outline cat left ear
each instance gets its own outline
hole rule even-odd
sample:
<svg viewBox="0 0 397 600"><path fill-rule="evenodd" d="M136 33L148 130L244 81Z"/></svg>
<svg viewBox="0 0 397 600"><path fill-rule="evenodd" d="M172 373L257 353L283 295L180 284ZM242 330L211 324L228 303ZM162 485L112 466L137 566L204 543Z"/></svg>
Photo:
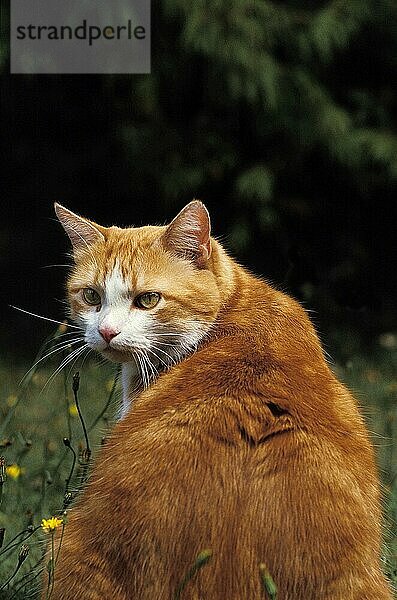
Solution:
<svg viewBox="0 0 397 600"><path fill-rule="evenodd" d="M93 243L101 241L105 241L105 237L98 227L93 225L92 223L60 205L61 204L55 203L54 206L56 214L58 218L70 239L74 251L82 251L88 248Z"/></svg>
<svg viewBox="0 0 397 600"><path fill-rule="evenodd" d="M199 268L205 268L207 262L211 254L210 225L210 219L208 211L202 202L195 200L186 205L182 210L174 219L167 228L162 237L162 242L166 248L178 256L191 261Z"/></svg>

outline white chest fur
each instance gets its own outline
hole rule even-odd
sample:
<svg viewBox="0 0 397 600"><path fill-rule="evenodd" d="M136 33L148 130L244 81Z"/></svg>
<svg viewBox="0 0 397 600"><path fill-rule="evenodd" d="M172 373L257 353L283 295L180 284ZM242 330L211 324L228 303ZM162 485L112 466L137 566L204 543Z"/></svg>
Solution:
<svg viewBox="0 0 397 600"><path fill-rule="evenodd" d="M132 398L135 391L136 391L137 385L140 379L140 375L136 365L134 361L130 362L122 363L122 391L123 389L122 403L119 414L119 420L123 419L128 412L131 406L132 402Z"/></svg>

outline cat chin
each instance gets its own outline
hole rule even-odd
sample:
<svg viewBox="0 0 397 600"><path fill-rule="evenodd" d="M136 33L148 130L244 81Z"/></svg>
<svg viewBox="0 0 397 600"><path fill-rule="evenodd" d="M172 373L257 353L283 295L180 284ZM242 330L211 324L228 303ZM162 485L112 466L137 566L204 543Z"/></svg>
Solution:
<svg viewBox="0 0 397 600"><path fill-rule="evenodd" d="M122 363L131 362L133 359L130 353L124 352L110 348L106 348L108 349L101 350L100 353L103 357L112 362L118 363Z"/></svg>

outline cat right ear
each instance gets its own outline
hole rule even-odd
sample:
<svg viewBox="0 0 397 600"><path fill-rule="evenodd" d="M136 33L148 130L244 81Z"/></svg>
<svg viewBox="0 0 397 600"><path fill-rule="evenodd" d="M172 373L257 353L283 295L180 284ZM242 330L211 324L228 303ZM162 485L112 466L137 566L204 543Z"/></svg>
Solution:
<svg viewBox="0 0 397 600"><path fill-rule="evenodd" d="M162 237L163 245L174 254L192 262L199 268L205 268L208 261L211 255L210 220L208 211L202 202L195 200L184 207L167 228Z"/></svg>
<svg viewBox="0 0 397 600"><path fill-rule="evenodd" d="M86 249L95 242L105 241L105 238L100 228L57 203L54 203L55 212L66 233L69 237L75 252L82 251Z"/></svg>

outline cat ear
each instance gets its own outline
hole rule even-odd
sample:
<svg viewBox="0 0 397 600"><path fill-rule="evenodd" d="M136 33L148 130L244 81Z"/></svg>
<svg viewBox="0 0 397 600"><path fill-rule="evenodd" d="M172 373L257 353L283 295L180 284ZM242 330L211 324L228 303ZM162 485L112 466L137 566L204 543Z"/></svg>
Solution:
<svg viewBox="0 0 397 600"><path fill-rule="evenodd" d="M80 251L88 248L92 244L99 241L104 241L105 237L98 227L93 225L92 223L81 217L57 203L55 203L54 206L56 214L65 231L69 237L74 251Z"/></svg>
<svg viewBox="0 0 397 600"><path fill-rule="evenodd" d="M167 228L162 237L162 241L165 247L176 255L194 262L200 268L204 268L211 254L210 225L210 219L208 211L202 202L195 200L186 205L182 210L174 219Z"/></svg>

